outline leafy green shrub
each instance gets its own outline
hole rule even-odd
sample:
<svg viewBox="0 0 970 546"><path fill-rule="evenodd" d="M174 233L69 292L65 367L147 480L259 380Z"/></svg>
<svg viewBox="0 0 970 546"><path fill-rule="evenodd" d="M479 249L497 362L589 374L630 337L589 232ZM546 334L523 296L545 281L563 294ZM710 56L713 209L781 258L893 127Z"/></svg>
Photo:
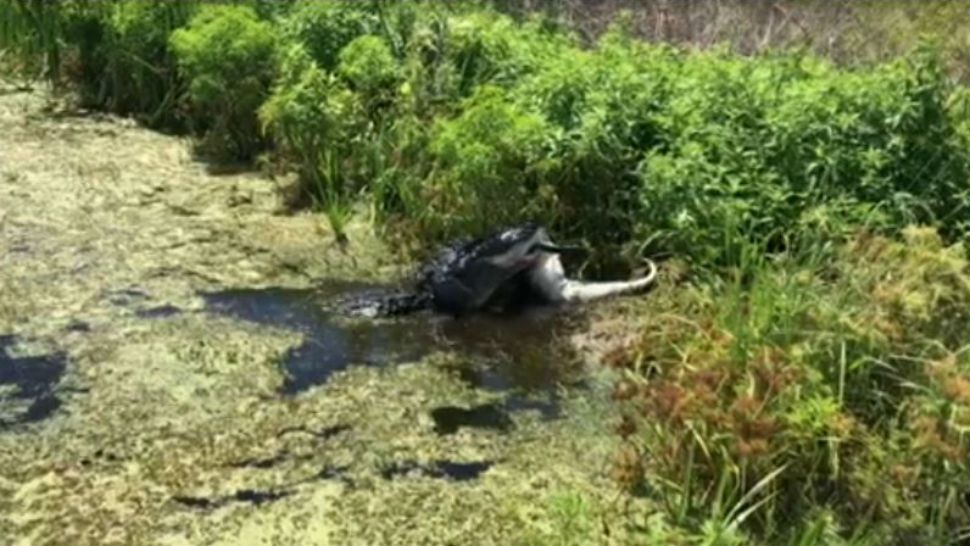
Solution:
<svg viewBox="0 0 970 546"><path fill-rule="evenodd" d="M565 34L548 31L538 24L517 25L510 17L486 11L469 13L451 17L446 20L446 31L444 41L445 58L455 72L454 96L463 97L470 95L476 87L485 83L506 86L516 83L524 76L540 68L543 63L567 45L574 45Z"/></svg>
<svg viewBox="0 0 970 546"><path fill-rule="evenodd" d="M345 79L352 88L361 95L372 109L392 100L398 78L398 63L387 44L380 37L367 35L359 37L350 42L339 54L338 74Z"/></svg>
<svg viewBox="0 0 970 546"><path fill-rule="evenodd" d="M349 178L345 163L353 160L352 139L358 128L361 117L361 105L356 96L338 77L320 68L303 46L295 43L283 55L279 77L267 102L261 107L260 114L263 124L274 136L284 153L295 160L302 179L307 187L306 196L324 200L345 199L355 191L347 185Z"/></svg>
<svg viewBox="0 0 970 546"><path fill-rule="evenodd" d="M273 53L275 44L272 25L260 19L255 11L248 6L206 5L193 17L186 28L177 30L171 35L170 43L188 83L188 96L191 102L192 119L206 135L206 147L215 154L238 158L249 158L262 144L258 129L257 110L266 98L273 74Z"/></svg>
<svg viewBox="0 0 970 546"><path fill-rule="evenodd" d="M529 200L536 193L535 178L529 171L540 165L547 128L541 117L525 111L509 102L501 88L483 85L473 94L459 118L442 122L436 132L431 147L444 174L431 181L427 189L431 201L427 203L428 211L441 217L440 227L446 233L478 231L531 214L540 214L546 210L543 203ZM518 203L513 208L508 203Z"/></svg>
<svg viewBox="0 0 970 546"><path fill-rule="evenodd" d="M665 129L666 145L650 152L643 167L645 209L664 212L640 230L662 233L679 253L691 253L706 263L725 259L723 240L780 240L782 234L807 230L822 230L834 223L838 237L846 226L865 224L892 230L911 222L936 223L950 234L966 232L966 224L951 215L966 206L967 151L955 138L954 128L946 113L947 86L929 58L912 58L866 72L844 72L815 60L789 56L753 61L708 54L689 57L672 83L671 102L658 121Z"/></svg>
<svg viewBox="0 0 970 546"><path fill-rule="evenodd" d="M859 224L888 232L912 222L932 223L950 238L966 233L969 226L958 213L970 206L967 184L970 160L960 128L947 106L951 91L931 55L920 54L871 70L842 71L814 58L792 53L753 59L716 52L680 54L610 34L591 53L565 48L506 84L504 97L488 97L523 119L540 117L543 135L530 137L542 147L477 153L474 149L482 135L475 123L476 95L458 105L455 118L438 125L448 141L468 140L469 152L459 158L453 148L439 147L430 189L444 203L486 194L463 185L510 184L509 176L523 181L519 191L490 193L488 199L508 198L481 205L476 210L509 210L514 218L529 216L533 205L546 212L540 217L571 237L583 237L613 255L621 245L631 254L654 250L686 256L706 266L738 265L740 247L750 241L775 251L794 244L804 247L843 237ZM445 224L455 225L449 210L433 206L424 225ZM518 135L487 135L486 140L516 142ZM489 131L519 131L518 124L497 124ZM464 224L482 225L488 216Z"/></svg>
<svg viewBox="0 0 970 546"><path fill-rule="evenodd" d="M641 49L634 54L606 40L597 51L586 53L567 50L515 90L516 100L538 110L556 128L554 145L548 157L544 185L546 192L556 196L556 230L568 237L582 237L594 242L597 250L591 257L594 262L606 263L611 256L615 260L623 246L629 243L632 227L644 223L640 195L641 183L638 171L645 151L663 144L665 136L657 121L664 104L668 102L666 81L673 58L668 50L661 48Z"/></svg>
<svg viewBox="0 0 970 546"><path fill-rule="evenodd" d="M303 44L313 59L325 70L334 70L338 64L340 51L357 37L375 32L380 26L376 3L367 1L359 2L301 0L292 9L281 25L281 33L286 42Z"/></svg>

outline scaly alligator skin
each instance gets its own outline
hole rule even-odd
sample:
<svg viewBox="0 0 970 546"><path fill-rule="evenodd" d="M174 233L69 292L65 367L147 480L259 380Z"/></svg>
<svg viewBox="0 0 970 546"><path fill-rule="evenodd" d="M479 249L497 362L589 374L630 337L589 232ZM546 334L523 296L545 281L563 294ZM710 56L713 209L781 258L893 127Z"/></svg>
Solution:
<svg viewBox="0 0 970 546"><path fill-rule="evenodd" d="M411 289L397 292L373 292L356 294L337 303L339 310L346 314L369 317L402 315L427 310L458 316L498 307L516 307L527 303L552 304L576 301L586 301L643 288L652 283L657 269L651 262L651 274L643 279L605 283L583 283L565 278L558 254L567 248L554 244L544 228L533 222L500 230L487 236L467 241L457 241L447 246L418 270Z"/></svg>

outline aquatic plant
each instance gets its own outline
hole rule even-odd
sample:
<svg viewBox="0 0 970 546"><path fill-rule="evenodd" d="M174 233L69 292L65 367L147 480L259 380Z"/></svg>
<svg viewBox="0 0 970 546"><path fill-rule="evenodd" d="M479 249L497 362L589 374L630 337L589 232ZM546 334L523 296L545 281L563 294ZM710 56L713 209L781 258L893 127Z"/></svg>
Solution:
<svg viewBox="0 0 970 546"><path fill-rule="evenodd" d="M828 528L842 536L865 536L880 543L948 544L970 521L970 509L959 499L970 485L967 463L970 369L965 342L970 331L970 271L962 245L946 246L933 229L910 227L902 243L870 234L859 235L839 251L839 260L807 268L803 260L752 265L753 276L715 286L704 284L662 294L644 315L639 341L616 347L607 360L626 374L613 395L629 408L617 431L628 441L616 458L615 477L630 488L653 487L674 524L697 531L714 521L774 543ZM786 522L801 521L805 528L791 529ZM806 516L822 508L819 521Z"/></svg>

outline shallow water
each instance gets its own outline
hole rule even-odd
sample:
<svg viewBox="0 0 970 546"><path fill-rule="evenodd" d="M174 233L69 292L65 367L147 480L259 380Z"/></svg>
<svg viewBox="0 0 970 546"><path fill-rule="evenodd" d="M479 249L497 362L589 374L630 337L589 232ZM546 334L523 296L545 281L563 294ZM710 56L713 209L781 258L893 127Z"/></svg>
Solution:
<svg viewBox="0 0 970 546"><path fill-rule="evenodd" d="M232 502L246 502L257 506L279 500L293 494L291 491L267 491L248 489L244 489L235 492L231 495L216 497L204 497L198 496L178 495L172 498L175 502L186 507L197 509L210 510L221 507Z"/></svg>
<svg viewBox="0 0 970 546"><path fill-rule="evenodd" d="M459 378L474 387L495 392L545 393L551 395L558 385L568 382L566 360L558 361L557 338L567 326L564 316L549 309L539 309L513 316L477 315L458 319L426 313L392 319L350 319L339 316L326 308L336 296L347 296L369 288L351 283L327 283L315 289L297 289L277 287L253 289L236 289L202 294L208 311L246 321L295 330L303 334L303 343L287 351L281 363L285 379L281 389L283 395L292 395L326 382L334 373L352 366L383 366L417 361L436 351L453 351L466 356L467 366L455 370ZM556 403L509 395L505 404L507 410L537 409L547 419L557 417Z"/></svg>

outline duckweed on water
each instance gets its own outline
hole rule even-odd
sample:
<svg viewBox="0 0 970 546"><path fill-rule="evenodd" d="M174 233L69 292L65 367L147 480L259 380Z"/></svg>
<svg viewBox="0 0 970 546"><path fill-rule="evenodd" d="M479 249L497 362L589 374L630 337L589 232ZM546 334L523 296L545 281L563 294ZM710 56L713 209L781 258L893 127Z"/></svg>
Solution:
<svg viewBox="0 0 970 546"><path fill-rule="evenodd" d="M406 273L358 222L351 225L352 256L329 244L330 235L312 215L281 215L273 182L247 172L214 176L193 160L185 143L109 119L43 116L41 95L18 93L0 96L0 164L17 166L19 177L0 180L0 202L16 204L0 212L0 331L15 333L20 340L54 341L66 358L62 377L36 392L61 394L61 408L42 421L0 430L0 536L35 545L170 544L350 544L510 542L533 522L518 510L542 502L548 487L573 489L605 503L616 490L599 468L612 442L607 431L594 427L607 392L590 379L582 395L552 388L560 378L586 377L579 361L565 360L563 368L544 368L549 322L522 323L522 344L502 345L502 325L484 320L467 326L439 325L443 350L416 361L372 367L351 362L309 389L285 396L282 360L323 327L351 333L355 324L337 320L297 298L277 297L259 301L247 287L288 286L297 292L314 290L309 281L332 275L381 284ZM437 408L474 408L493 403L514 424L505 432L461 426L453 434L439 435L433 413ZM242 294L230 313L207 306L205 293ZM256 302L271 317L260 322L243 316L238 301ZM435 321L431 320L386 327L402 328L428 340ZM18 342L1 354L20 358L49 354ZM460 519L475 528L463 538L440 531ZM393 335L364 336L362 343L395 343ZM8 254L9 237L33 250ZM395 466L412 470L385 480L381 472ZM5 404L19 388L5 383L0 389ZM480 356L468 360L459 349L466 341ZM524 347L525 368L515 368L516 347ZM15 399L14 417L30 405ZM149 312L176 306L182 313ZM153 190L163 175L167 191ZM559 417L542 423L544 412Z"/></svg>

